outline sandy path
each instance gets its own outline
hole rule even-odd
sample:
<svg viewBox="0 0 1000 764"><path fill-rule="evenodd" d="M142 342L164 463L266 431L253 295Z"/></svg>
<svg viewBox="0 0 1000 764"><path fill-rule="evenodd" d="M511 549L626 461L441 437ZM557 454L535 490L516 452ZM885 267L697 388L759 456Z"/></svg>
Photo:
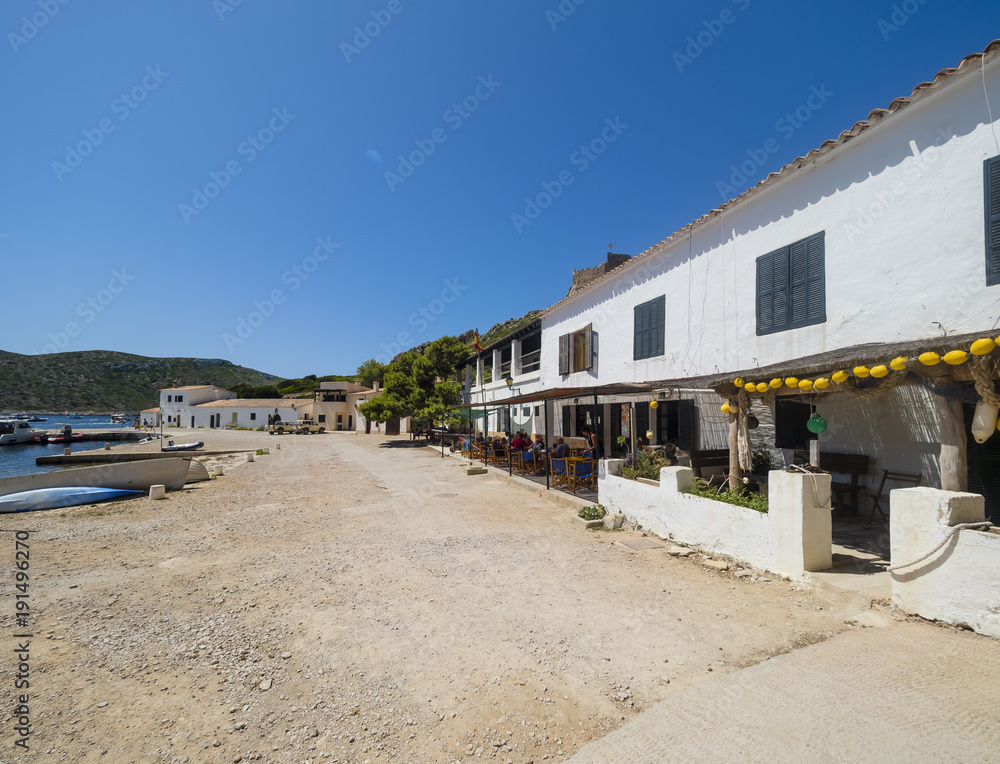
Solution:
<svg viewBox="0 0 1000 764"><path fill-rule="evenodd" d="M451 762L477 756L515 762L559 760L681 689L848 628L838 614L785 583L736 581L660 551L630 552L613 541L638 534L585 531L563 507L488 476L466 477L455 461L399 440L389 447L363 435L284 436L281 450L259 433L198 433L210 448L268 444L272 453L228 468L226 476L154 502L146 499L94 508L0 517L0 529L30 528L33 625L31 652L31 753L11 758L77 761L341 761ZM12 751L13 674L0 663L4 752ZM0 617L0 648L15 647L13 617ZM4 532L0 559L13 560L13 538Z"/></svg>

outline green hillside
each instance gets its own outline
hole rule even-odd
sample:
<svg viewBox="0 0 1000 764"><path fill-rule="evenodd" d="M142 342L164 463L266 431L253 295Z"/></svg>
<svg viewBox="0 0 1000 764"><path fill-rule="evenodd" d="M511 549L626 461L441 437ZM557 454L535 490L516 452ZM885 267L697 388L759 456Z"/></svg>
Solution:
<svg viewBox="0 0 1000 764"><path fill-rule="evenodd" d="M159 389L179 385L210 384L229 389L241 383L257 385L272 384L278 377L236 365L222 359L154 358L110 351L86 351L39 355L23 355L0 351L0 412L101 412L136 411L157 405Z"/></svg>

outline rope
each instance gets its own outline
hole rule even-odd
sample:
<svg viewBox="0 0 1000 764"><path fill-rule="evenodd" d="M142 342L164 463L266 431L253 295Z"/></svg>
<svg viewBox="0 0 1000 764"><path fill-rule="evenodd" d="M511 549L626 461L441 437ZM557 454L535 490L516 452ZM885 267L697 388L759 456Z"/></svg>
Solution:
<svg viewBox="0 0 1000 764"><path fill-rule="evenodd" d="M1000 407L1000 396L996 393L994 385L995 363L989 360L984 356L973 356L969 365L973 378L975 388L981 399L987 403Z"/></svg>
<svg viewBox="0 0 1000 764"><path fill-rule="evenodd" d="M928 553L910 562L903 564L890 566L886 570L892 572L915 565L929 558L946 545L957 531L967 529L986 529L993 526L991 522L987 521L983 522L958 524L951 527L941 542Z"/></svg>
<svg viewBox="0 0 1000 764"><path fill-rule="evenodd" d="M794 470L810 476L814 492L817 502L821 499L818 488L818 482L817 473L805 469L799 465L793 464L788 467L789 470ZM832 510L832 484L831 486L831 493L818 508L823 509Z"/></svg>
<svg viewBox="0 0 1000 764"><path fill-rule="evenodd" d="M855 398L864 399L875 399L887 393L903 382L907 375L906 372L896 372L885 377L877 385L862 387L857 387L855 382L851 381L838 384L839 389Z"/></svg>
<svg viewBox="0 0 1000 764"><path fill-rule="evenodd" d="M750 473L752 469L752 446L748 422L749 406L747 392L741 388L738 395L737 424L737 448L739 465L742 473Z"/></svg>

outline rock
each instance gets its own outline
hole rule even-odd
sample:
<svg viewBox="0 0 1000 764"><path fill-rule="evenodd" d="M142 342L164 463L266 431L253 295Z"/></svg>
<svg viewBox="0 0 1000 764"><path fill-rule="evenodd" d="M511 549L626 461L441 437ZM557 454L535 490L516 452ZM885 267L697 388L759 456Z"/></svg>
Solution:
<svg viewBox="0 0 1000 764"><path fill-rule="evenodd" d="M668 554L672 556L681 557L687 557L692 554L692 550L688 548L674 545L676 546L671 546L668 550Z"/></svg>
<svg viewBox="0 0 1000 764"><path fill-rule="evenodd" d="M290 652L286 652L282 653L281 658L286 660L290 658L293 654Z"/></svg>
<svg viewBox="0 0 1000 764"><path fill-rule="evenodd" d="M269 677L261 681L258 686L260 690L265 690L265 691L270 689L272 685L272 681Z"/></svg>
<svg viewBox="0 0 1000 764"><path fill-rule="evenodd" d="M747 578L753 575L753 571L746 569L740 569L742 570L737 570L734 574L735 577L740 578Z"/></svg>
<svg viewBox="0 0 1000 764"><path fill-rule="evenodd" d="M109 705L109 702L105 701L102 701L97 704L98 709L99 708L103 708Z"/></svg>
<svg viewBox="0 0 1000 764"><path fill-rule="evenodd" d="M770 578L762 576L755 577L755 581L760 582L770 582L771 580Z"/></svg>
<svg viewBox="0 0 1000 764"><path fill-rule="evenodd" d="M701 561L704 567L720 571L728 570L729 566L729 563L721 560L706 559Z"/></svg>

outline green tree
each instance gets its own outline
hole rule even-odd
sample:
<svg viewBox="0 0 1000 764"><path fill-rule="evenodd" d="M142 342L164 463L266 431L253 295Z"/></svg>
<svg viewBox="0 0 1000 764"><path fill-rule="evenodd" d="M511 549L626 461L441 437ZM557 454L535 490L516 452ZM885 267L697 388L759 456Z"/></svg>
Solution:
<svg viewBox="0 0 1000 764"><path fill-rule="evenodd" d="M379 362L374 359L369 359L361 364L357 369L356 378L356 383L368 387L373 387L374 381L384 386L384 376L388 366Z"/></svg>

